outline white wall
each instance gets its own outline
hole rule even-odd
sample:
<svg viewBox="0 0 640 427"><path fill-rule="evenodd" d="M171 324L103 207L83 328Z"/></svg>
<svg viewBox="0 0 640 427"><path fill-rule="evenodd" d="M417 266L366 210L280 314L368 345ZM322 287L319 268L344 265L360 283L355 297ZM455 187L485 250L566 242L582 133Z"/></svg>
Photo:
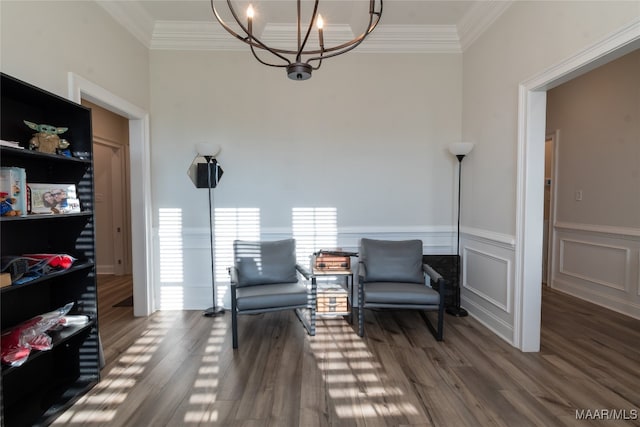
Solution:
<svg viewBox="0 0 640 427"><path fill-rule="evenodd" d="M119 25L101 8L93 2L85 1L21 1L1 0L0 5L0 65L3 72L66 98L67 94L67 72L73 72L112 92L141 108L148 109L149 101L148 67L149 54L147 49Z"/></svg>
<svg viewBox="0 0 640 427"><path fill-rule="evenodd" d="M290 235L292 227L292 207L332 207L337 209L338 243L343 247L357 245L357 236L368 233L394 232L428 239L427 246L443 228L448 238L445 245L433 250L450 252L455 168L457 161L446 149L447 143L460 140L461 94L461 54L390 55L352 54L326 61L309 81L297 82L288 80L283 69L271 69L258 64L248 53L153 51L151 55L152 125L153 142L152 157L156 225L160 209L182 208L182 226L185 230L184 263L175 274L160 283L178 292L187 289L183 301L198 304L211 293L208 281L205 232L208 228L206 190L195 188L186 174L198 141L208 141L222 145L219 160L225 172L219 186L214 192L216 208L259 208L261 236L272 238ZM191 262L197 265L196 273L189 267Z"/></svg>
<svg viewBox="0 0 640 427"><path fill-rule="evenodd" d="M615 310L640 318L640 49L549 91L547 101L547 133L559 132L557 163L557 214L554 225L554 255L551 286ZM582 196L581 201L575 198L579 190Z"/></svg>
<svg viewBox="0 0 640 427"><path fill-rule="evenodd" d="M517 1L471 46L463 53L463 119L462 138L478 143L473 152L464 160L463 185L463 198L464 264L466 268L463 286L463 304L471 313L509 342L517 341L515 326L519 304L516 300L515 275L516 264L515 247L517 188L518 94L519 84L587 48L640 16L640 2L551 2ZM527 283L522 286L539 286L534 283ZM539 213L529 212L535 217Z"/></svg>

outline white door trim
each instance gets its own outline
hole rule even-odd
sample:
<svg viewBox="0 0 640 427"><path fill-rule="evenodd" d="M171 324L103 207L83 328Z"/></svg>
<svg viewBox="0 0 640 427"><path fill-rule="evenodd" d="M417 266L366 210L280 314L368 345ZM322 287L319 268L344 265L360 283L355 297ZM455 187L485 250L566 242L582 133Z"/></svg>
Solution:
<svg viewBox="0 0 640 427"><path fill-rule="evenodd" d="M517 152L517 204L516 233L514 345L523 351L540 351L541 286L541 263L542 251L544 151L543 144L538 143L545 138L546 91L628 53L640 47L640 18L635 18L628 25L609 35L599 42L556 65L519 84Z"/></svg>
<svg viewBox="0 0 640 427"><path fill-rule="evenodd" d="M548 254L547 259L547 270L546 285L553 288L552 283L555 276L554 272L556 255L555 246L556 227L555 226L557 220L558 186L558 178L560 134L560 129L556 129L553 133L546 136L552 140L553 148L551 164L551 194L549 210L548 238L547 247Z"/></svg>
<svg viewBox="0 0 640 427"><path fill-rule="evenodd" d="M72 72L68 72L68 98L77 103L83 98L106 109L129 119L130 161L130 172L132 261L134 316L147 316L155 310L153 286L152 227L150 161L149 115L147 111L134 105L90 81Z"/></svg>

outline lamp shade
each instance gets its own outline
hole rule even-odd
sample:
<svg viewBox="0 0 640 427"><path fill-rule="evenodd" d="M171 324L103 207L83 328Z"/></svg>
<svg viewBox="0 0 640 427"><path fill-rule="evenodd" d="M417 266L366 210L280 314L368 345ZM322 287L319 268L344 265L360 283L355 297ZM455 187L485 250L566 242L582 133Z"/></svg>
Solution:
<svg viewBox="0 0 640 427"><path fill-rule="evenodd" d="M220 146L216 144L216 145L208 143L198 143L196 147L197 153L201 156L207 156L214 157L220 152L221 148Z"/></svg>
<svg viewBox="0 0 640 427"><path fill-rule="evenodd" d="M471 152L475 144L472 142L455 142L449 144L448 148L451 153L456 156L460 155L464 156Z"/></svg>

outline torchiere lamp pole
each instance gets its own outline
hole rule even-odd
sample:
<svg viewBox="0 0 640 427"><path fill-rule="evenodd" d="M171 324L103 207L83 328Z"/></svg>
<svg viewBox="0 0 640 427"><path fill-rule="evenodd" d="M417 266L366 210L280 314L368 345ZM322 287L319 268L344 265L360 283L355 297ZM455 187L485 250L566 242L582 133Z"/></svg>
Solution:
<svg viewBox="0 0 640 427"><path fill-rule="evenodd" d="M219 152L221 148L205 143L201 143L197 145L198 154L204 158L206 162L206 173L207 177L206 184L208 191L209 223L210 233L210 248L211 274L213 302L212 306L204 311L203 315L209 317L213 317L224 313L224 308L216 306L215 270L214 262L213 215L212 201L213 199L212 189L216 187L220 178L222 171L215 157Z"/></svg>
<svg viewBox="0 0 640 427"><path fill-rule="evenodd" d="M446 312L451 315L458 317L463 317L468 315L468 313L465 309L461 307L461 296L460 283L461 279L460 256L460 218L461 196L461 179L462 161L467 154L473 149L475 143L469 142L458 142L449 145L449 151L458 158L458 200L457 221L456 270L455 300L453 305L446 307Z"/></svg>

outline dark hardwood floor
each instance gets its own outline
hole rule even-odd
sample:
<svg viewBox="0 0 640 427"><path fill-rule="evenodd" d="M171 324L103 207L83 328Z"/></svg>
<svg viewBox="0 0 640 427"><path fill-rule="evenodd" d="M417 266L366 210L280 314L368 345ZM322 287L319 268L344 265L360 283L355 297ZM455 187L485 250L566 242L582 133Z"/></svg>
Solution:
<svg viewBox="0 0 640 427"><path fill-rule="evenodd" d="M133 318L131 307L111 307L127 295L113 296L107 288L123 286L120 279L106 280L99 280L100 326L106 361L101 383L55 421L55 425L86 426L410 426L640 426L640 321L547 289L543 292L542 347L539 353L521 353L471 318L445 317L445 342L436 342L415 312L366 311L366 336L362 340L343 319L319 319L316 337L308 336L292 311L239 317L239 350L231 350L230 314L215 318L203 317L200 311L163 311L146 318ZM577 413L591 420L576 419Z"/></svg>

